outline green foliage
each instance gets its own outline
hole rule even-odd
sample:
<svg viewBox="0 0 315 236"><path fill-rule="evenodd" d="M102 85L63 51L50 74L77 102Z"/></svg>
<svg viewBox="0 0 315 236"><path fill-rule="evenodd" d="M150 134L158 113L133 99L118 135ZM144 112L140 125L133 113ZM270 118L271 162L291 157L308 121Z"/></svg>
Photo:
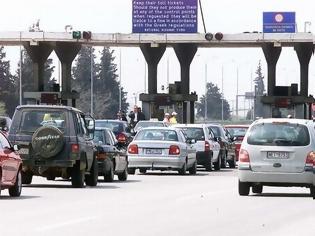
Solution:
<svg viewBox="0 0 315 236"><path fill-rule="evenodd" d="M11 74L10 69L10 61L6 60L5 61L6 54L4 51L4 46L0 47L0 102L2 102L5 106L5 110L9 116L12 116L14 112L18 100L15 87L16 87L15 77Z"/></svg>
<svg viewBox="0 0 315 236"><path fill-rule="evenodd" d="M92 51L93 77L94 81L93 92L93 114L95 118L115 118L119 108L119 83L117 80L117 67L114 63L114 59L113 55L114 51L109 49L108 47L104 47L101 53L100 63L96 65L95 61L94 48ZM82 47L82 48L78 55L73 71L73 88L80 93L80 98L77 102L77 107L85 112L90 112L91 95L91 49L87 47ZM125 93L122 87L122 110L126 111L128 106L126 92Z"/></svg>
<svg viewBox="0 0 315 236"><path fill-rule="evenodd" d="M0 116L5 116L6 115L6 111L5 104L2 102L0 102Z"/></svg>
<svg viewBox="0 0 315 236"><path fill-rule="evenodd" d="M229 104L228 103L222 96L218 87L212 83L210 82L211 83L207 83L207 97L206 95L207 103L207 118L210 119L217 120L221 120L222 116L222 97L223 99L223 116L224 120L230 119L231 117L230 113L231 113ZM197 116L202 117L204 117L205 110L205 95L203 95L200 99L200 103L196 103L197 111Z"/></svg>

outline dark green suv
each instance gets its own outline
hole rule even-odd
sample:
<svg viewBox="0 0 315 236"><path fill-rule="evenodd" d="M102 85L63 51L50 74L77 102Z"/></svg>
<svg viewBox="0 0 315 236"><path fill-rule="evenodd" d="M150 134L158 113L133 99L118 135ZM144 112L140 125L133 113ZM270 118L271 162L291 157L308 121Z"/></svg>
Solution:
<svg viewBox="0 0 315 236"><path fill-rule="evenodd" d="M31 184L33 175L46 177L49 180L53 180L57 177L61 177L65 179L71 178L73 188L74 187L80 188L84 187L84 182L89 186L97 186L98 174L96 156L96 150L92 140L93 136L95 123L93 118L72 107L64 106L34 105L23 105L16 108L9 133L9 140L14 144L18 144L20 148L19 152L23 161L22 176L22 182L25 184Z"/></svg>

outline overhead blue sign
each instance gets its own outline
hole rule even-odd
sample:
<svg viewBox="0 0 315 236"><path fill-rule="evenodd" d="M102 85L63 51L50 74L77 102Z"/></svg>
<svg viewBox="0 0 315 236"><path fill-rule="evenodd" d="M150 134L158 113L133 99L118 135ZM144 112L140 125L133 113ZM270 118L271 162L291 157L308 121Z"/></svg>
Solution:
<svg viewBox="0 0 315 236"><path fill-rule="evenodd" d="M296 31L296 25L295 12L264 12L263 15L263 32L266 33L295 33Z"/></svg>
<svg viewBox="0 0 315 236"><path fill-rule="evenodd" d="M132 32L135 33L197 33L198 9L198 4L197 0L133 0L132 25Z"/></svg>

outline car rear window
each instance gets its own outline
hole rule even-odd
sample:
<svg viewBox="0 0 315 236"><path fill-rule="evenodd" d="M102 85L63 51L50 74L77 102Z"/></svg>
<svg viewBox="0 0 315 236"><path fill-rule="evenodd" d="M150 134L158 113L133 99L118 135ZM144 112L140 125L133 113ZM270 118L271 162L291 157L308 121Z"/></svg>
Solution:
<svg viewBox="0 0 315 236"><path fill-rule="evenodd" d="M156 129L149 129L145 130L140 130L139 133L135 136L134 140L156 140L173 141L178 141L178 137L176 131L172 130Z"/></svg>
<svg viewBox="0 0 315 236"><path fill-rule="evenodd" d="M246 127L228 127L226 128L230 134L234 137L241 137L245 136L246 132L248 128Z"/></svg>
<svg viewBox="0 0 315 236"><path fill-rule="evenodd" d="M103 127L108 128L112 130L114 134L118 134L119 133L124 132L124 124L122 122L108 121L97 121L96 119L95 123L96 127Z"/></svg>
<svg viewBox="0 0 315 236"><path fill-rule="evenodd" d="M22 112L22 117L19 129L20 132L35 132L39 127L47 125L51 125L56 127L60 129L63 133L65 131L66 123L66 113L62 111L48 110L42 111L44 110L26 110Z"/></svg>
<svg viewBox="0 0 315 236"><path fill-rule="evenodd" d="M205 140L205 136L204 133L203 128L190 127L180 127L180 128L183 132L187 138L191 139L195 139L196 141L200 141Z"/></svg>
<svg viewBox="0 0 315 236"><path fill-rule="evenodd" d="M305 125L289 123L260 123L262 124L257 124L252 127L249 132L247 140L247 143L252 145L275 146L307 146L310 142L310 138L309 134L308 129Z"/></svg>

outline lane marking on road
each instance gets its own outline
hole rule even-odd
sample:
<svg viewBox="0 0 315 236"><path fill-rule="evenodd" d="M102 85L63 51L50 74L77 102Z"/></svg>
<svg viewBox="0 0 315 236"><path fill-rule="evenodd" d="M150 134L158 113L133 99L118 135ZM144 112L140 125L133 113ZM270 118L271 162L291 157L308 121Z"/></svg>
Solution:
<svg viewBox="0 0 315 236"><path fill-rule="evenodd" d="M36 227L36 231L46 231L55 229L64 227L70 225L74 225L80 223L97 219L99 217L95 217L95 216L93 217L86 217L82 218L74 219L67 221L54 224L47 225L45 226L41 226L37 228Z"/></svg>

